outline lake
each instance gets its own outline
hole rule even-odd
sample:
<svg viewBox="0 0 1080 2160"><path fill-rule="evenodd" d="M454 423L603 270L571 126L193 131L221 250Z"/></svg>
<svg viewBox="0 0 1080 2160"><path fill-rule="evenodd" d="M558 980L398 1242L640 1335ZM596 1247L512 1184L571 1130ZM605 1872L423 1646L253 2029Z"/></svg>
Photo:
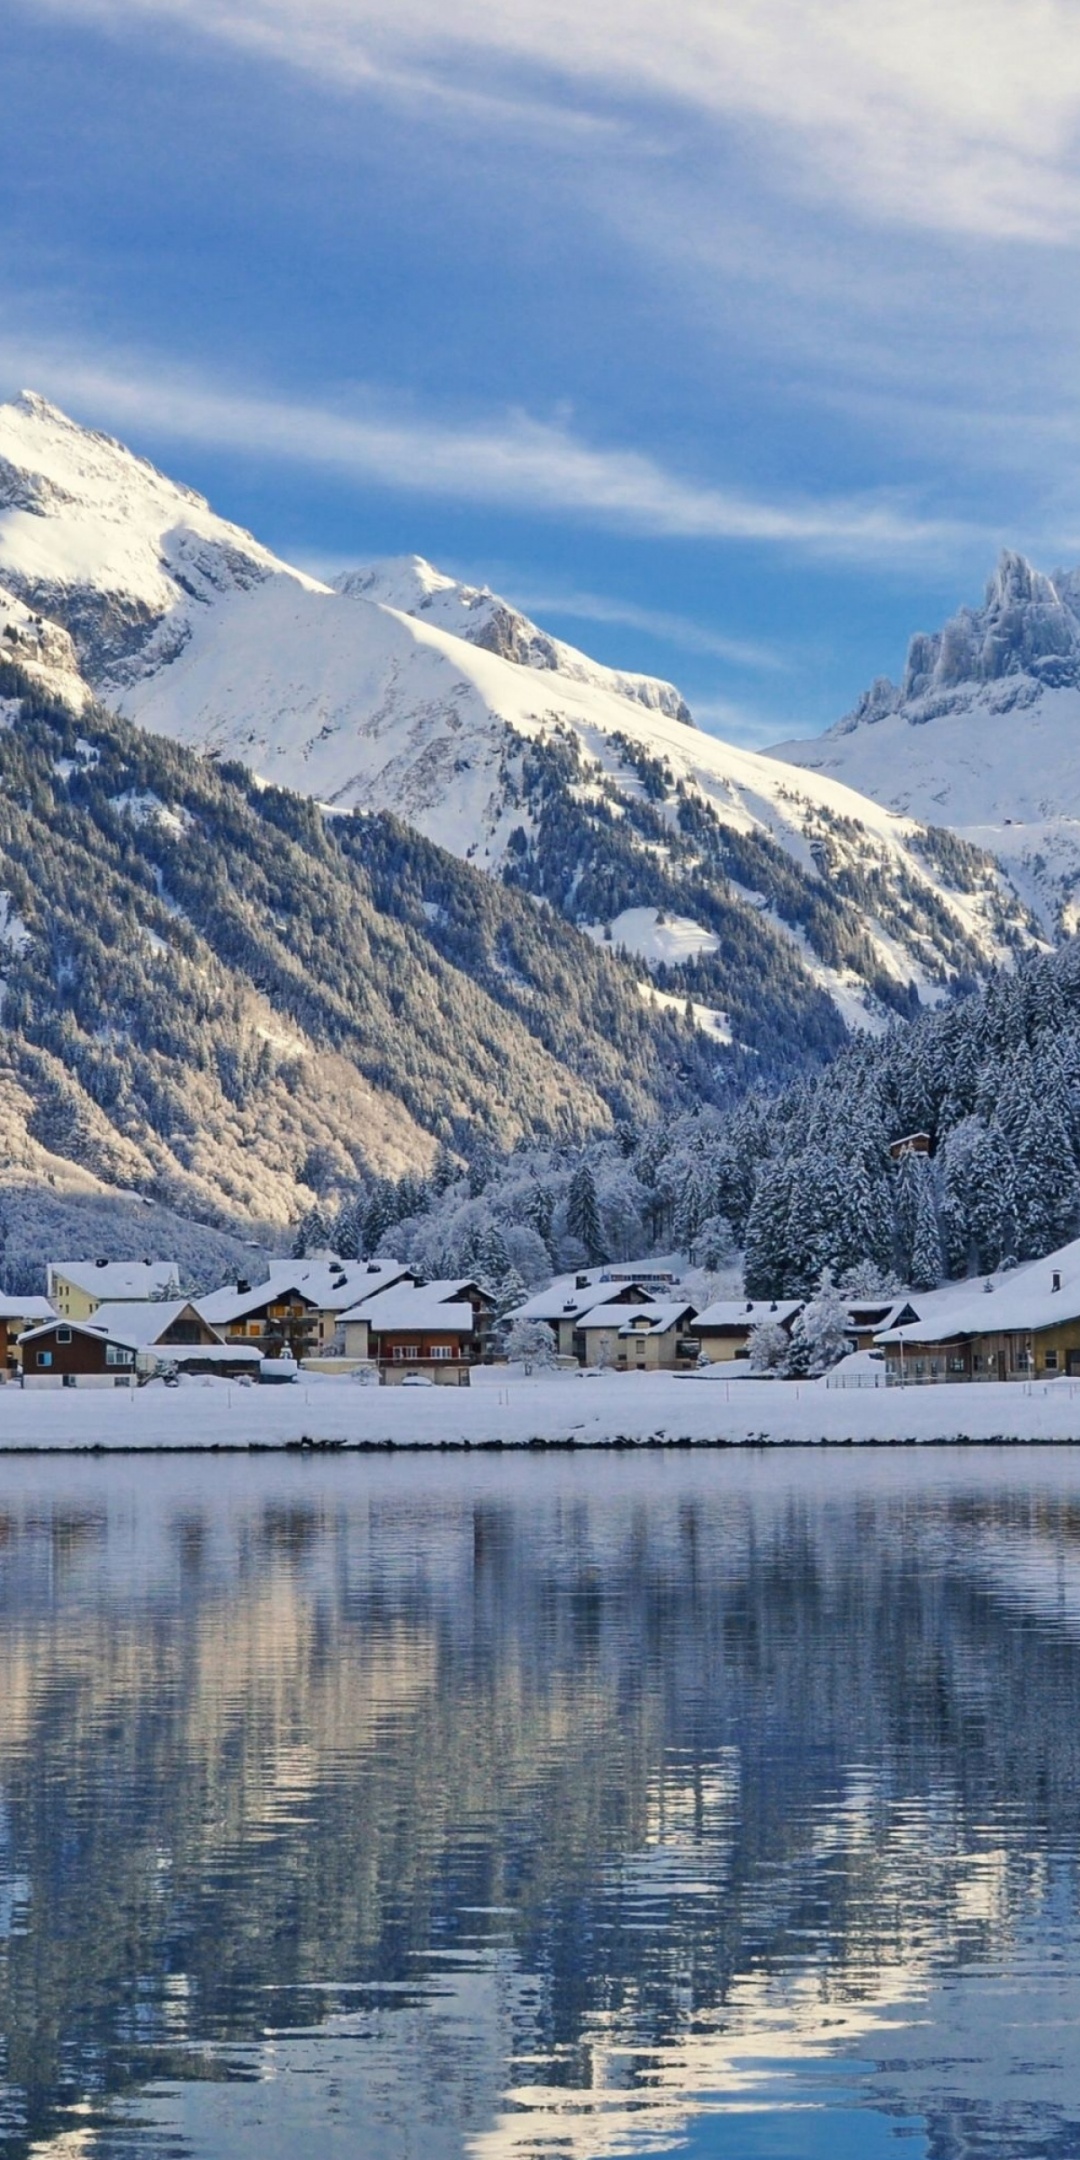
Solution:
<svg viewBox="0 0 1080 2160"><path fill-rule="evenodd" d="M695 2160L1061 2160L1080 2153L1080 1450L964 1448L477 1458L0 1460L0 2154L71 2160L578 2160L677 2151Z"/></svg>

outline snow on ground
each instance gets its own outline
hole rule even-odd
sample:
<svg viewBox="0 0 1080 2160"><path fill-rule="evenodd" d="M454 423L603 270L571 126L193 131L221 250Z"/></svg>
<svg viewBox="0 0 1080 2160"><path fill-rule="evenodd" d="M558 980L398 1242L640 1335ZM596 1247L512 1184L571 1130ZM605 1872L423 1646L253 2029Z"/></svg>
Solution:
<svg viewBox="0 0 1080 2160"><path fill-rule="evenodd" d="M314 1444L432 1450L545 1444L589 1448L682 1444L725 1446L934 1443L959 1440L997 1442L1080 1441L1080 1385L1069 1381L900 1388L728 1379L715 1367L706 1375L567 1374L520 1377L494 1369L468 1389L363 1386L350 1379L303 1378L298 1384L267 1388L193 1379L176 1389L24 1391L13 1384L0 1389L0 1451L158 1451L269 1448Z"/></svg>
<svg viewBox="0 0 1080 2160"><path fill-rule="evenodd" d="M525 743L561 730L575 736L593 776L631 794L641 789L633 755L642 750L737 829L767 833L809 872L822 836L863 871L872 870L901 906L912 889L929 889L958 925L974 926L984 957L1008 963L1012 950L986 901L963 898L920 851L914 827L835 780L720 741L691 727L672 686L602 667L541 631L485 589L460 586L415 557L370 567L329 587L284 563L194 495L106 436L83 429L37 397L28 394L0 408L0 456L13 475L0 510L0 574L14 589L80 625L84 664L95 685L139 725L197 748L239 758L262 780L292 787L335 809L391 810L455 854L497 873L523 814L516 784ZM894 955L881 951L903 982L915 971L934 932L925 925ZM845 977L826 982L847 1017L865 1026L866 1013Z"/></svg>
<svg viewBox="0 0 1080 2160"><path fill-rule="evenodd" d="M733 1039L727 1013L690 999L690 1006L695 1024L703 1032L724 1043L730 1043ZM682 1016L686 1014L687 997L658 990L653 984L639 982L637 986L640 995L655 1008L673 1011Z"/></svg>
<svg viewBox="0 0 1080 2160"><path fill-rule="evenodd" d="M30 940L30 933L25 924L13 908L11 896L8 892L0 891L0 945L17 954Z"/></svg>
<svg viewBox="0 0 1080 2160"><path fill-rule="evenodd" d="M719 951L720 941L716 935L688 917L670 914L661 922L658 909L641 907L624 910L609 923L584 926L587 934L597 943L610 941L616 949L620 947L651 965L679 963Z"/></svg>

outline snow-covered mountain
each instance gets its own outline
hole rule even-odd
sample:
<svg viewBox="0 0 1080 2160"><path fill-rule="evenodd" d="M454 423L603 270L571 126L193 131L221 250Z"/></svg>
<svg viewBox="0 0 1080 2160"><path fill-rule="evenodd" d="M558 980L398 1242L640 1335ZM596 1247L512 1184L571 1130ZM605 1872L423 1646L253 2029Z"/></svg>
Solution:
<svg viewBox="0 0 1080 2160"><path fill-rule="evenodd" d="M938 632L913 637L900 683L878 679L846 717L821 738L780 743L772 754L780 761L840 780L898 812L949 827L1004 859L1014 882L1057 928L1075 929L1080 918L1075 896L1080 890L1080 570L1043 575L1018 553L1003 551L980 608L963 607Z"/></svg>
<svg viewBox="0 0 1080 2160"><path fill-rule="evenodd" d="M435 625L516 664L556 674L571 682L591 684L693 726L691 711L677 688L664 680L608 668L547 633L490 588L469 586L445 575L416 555L390 559L341 574L334 581L335 589L349 596L368 599Z"/></svg>
<svg viewBox="0 0 1080 2160"><path fill-rule="evenodd" d="M605 668L544 633L495 594L455 584L416 557L367 567L328 586L294 569L111 438L87 431L28 393L0 410L0 584L68 634L93 691L142 726L204 752L243 760L263 779L309 794L334 811L389 809L452 852L551 901L572 920L617 945L629 919L647 993L688 1005L710 1030L752 1045L830 1046L821 993L848 1022L870 1024L1007 955L1031 935L1030 921L1004 877L985 856L951 846L839 781L722 742L697 730L672 686ZM684 923L682 960L641 928L650 914Z"/></svg>

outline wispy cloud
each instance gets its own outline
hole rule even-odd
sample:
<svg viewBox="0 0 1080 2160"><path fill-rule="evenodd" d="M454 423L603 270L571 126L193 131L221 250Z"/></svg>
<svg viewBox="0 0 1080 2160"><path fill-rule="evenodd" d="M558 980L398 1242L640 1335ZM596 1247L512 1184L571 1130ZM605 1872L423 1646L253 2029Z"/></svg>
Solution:
<svg viewBox="0 0 1080 2160"><path fill-rule="evenodd" d="M647 536L735 541L841 557L903 558L913 552L948 551L970 535L958 523L921 516L893 495L775 501L689 479L636 450L592 444L562 425L514 411L480 423L451 421L393 409L375 394L354 393L346 406L316 405L224 388L168 373L150 360L131 366L0 340L0 366L13 388L18 375L60 402L69 401L96 424L123 431L284 461L396 490L504 507L514 512L552 514L598 528Z"/></svg>
<svg viewBox="0 0 1080 2160"><path fill-rule="evenodd" d="M772 131L772 159L789 163L801 189L839 197L857 216L932 229L1058 242L1080 236L1080 202L1073 182L1080 103L1080 41L1071 0L909 0L900 8L871 0L831 0L827 9L792 0L684 0L666 10L642 0L459 0L450 16L440 0L269 0L38 0L71 17L122 25L164 19L319 75L336 86L387 83L447 93L513 98L543 70L552 84L551 115L559 110L558 83L576 85L581 98L600 108L629 97L643 106L678 105L712 121L749 123Z"/></svg>
<svg viewBox="0 0 1080 2160"><path fill-rule="evenodd" d="M518 605L541 617L558 617L633 629L690 653L721 659L736 667L753 671L788 672L790 661L772 648L726 635L682 615L598 594L514 586L514 597Z"/></svg>

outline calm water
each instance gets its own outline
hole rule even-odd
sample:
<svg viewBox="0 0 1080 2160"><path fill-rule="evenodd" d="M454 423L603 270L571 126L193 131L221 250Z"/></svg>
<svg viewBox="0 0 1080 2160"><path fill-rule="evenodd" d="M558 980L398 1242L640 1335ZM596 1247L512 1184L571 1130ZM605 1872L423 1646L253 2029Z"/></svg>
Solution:
<svg viewBox="0 0 1080 2160"><path fill-rule="evenodd" d="M702 1458L0 1463L0 2154L72 2160L497 2160L678 2152L721 2160L1027 2160L1080 2155L1080 1455L939 1450Z"/></svg>

